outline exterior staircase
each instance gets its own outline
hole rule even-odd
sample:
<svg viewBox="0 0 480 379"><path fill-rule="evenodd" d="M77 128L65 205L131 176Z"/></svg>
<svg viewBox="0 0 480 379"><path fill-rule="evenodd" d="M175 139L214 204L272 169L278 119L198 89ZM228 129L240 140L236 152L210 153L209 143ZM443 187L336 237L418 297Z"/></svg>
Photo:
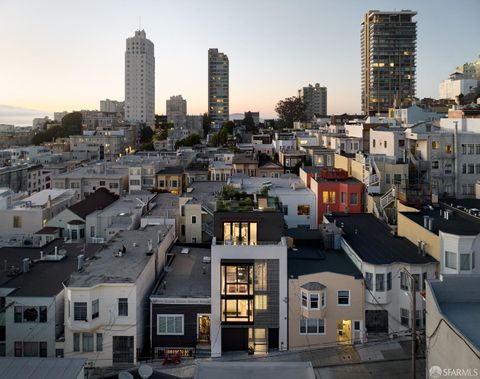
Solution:
<svg viewBox="0 0 480 379"><path fill-rule="evenodd" d="M211 356L211 345L206 343L197 343L195 351L195 357L198 358L210 358Z"/></svg>

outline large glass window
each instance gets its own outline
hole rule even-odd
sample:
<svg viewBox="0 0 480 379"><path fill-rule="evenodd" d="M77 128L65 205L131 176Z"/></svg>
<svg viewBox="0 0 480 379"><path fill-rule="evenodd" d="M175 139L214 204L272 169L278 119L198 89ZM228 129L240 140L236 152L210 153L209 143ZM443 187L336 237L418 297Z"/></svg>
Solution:
<svg viewBox="0 0 480 379"><path fill-rule="evenodd" d="M336 193L333 191L323 191L323 203L328 204L335 204L336 202Z"/></svg>
<svg viewBox="0 0 480 379"><path fill-rule="evenodd" d="M94 351L93 342L93 333L83 333L82 337L82 344L83 352L92 352Z"/></svg>
<svg viewBox="0 0 480 379"><path fill-rule="evenodd" d="M222 266L222 276L226 279L221 281L223 285L224 283L224 288L222 288L222 294L232 295L234 294L249 295L253 294L252 278L253 272L253 266L249 265L241 265L237 266Z"/></svg>
<svg viewBox="0 0 480 379"><path fill-rule="evenodd" d="M255 290L258 291L266 291L267 289L267 262L265 261L255 261L254 275L255 279Z"/></svg>
<svg viewBox="0 0 480 379"><path fill-rule="evenodd" d="M250 223L246 222L238 223L240 222L223 222L223 233L224 241L230 241L234 244L251 245L257 245L257 223L255 222Z"/></svg>
<svg viewBox="0 0 480 379"><path fill-rule="evenodd" d="M227 322L253 322L254 299L253 292L253 264L249 265L222 265L221 269L222 297L222 321Z"/></svg>
<svg viewBox="0 0 480 379"><path fill-rule="evenodd" d="M253 299L229 298L223 298L222 301L222 321L231 322L253 322Z"/></svg>
<svg viewBox="0 0 480 379"><path fill-rule="evenodd" d="M255 310L257 311L261 310L265 310L267 309L268 301L267 295L255 295Z"/></svg>
<svg viewBox="0 0 480 379"><path fill-rule="evenodd" d="M460 254L460 270L471 270L471 265L470 260L471 255L469 254Z"/></svg>

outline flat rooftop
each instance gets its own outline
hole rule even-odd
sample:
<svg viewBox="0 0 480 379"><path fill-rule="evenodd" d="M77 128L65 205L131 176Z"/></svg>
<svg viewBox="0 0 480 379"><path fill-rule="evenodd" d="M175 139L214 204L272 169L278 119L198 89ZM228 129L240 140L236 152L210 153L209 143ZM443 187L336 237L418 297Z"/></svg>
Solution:
<svg viewBox="0 0 480 379"><path fill-rule="evenodd" d="M142 217L165 217L174 218L179 212L179 197L169 192L159 193L157 197L151 202L155 204L155 207L150 206L150 210Z"/></svg>
<svg viewBox="0 0 480 379"><path fill-rule="evenodd" d="M200 362L195 369L194 379L218 379L222 378L237 379L263 379L267 378L286 379L294 378L297 379L315 379L315 374L313 370L311 362L250 362Z"/></svg>
<svg viewBox="0 0 480 379"><path fill-rule="evenodd" d="M212 181L195 181L189 185L187 191L182 196L191 198L190 203L211 203L214 207L218 196L225 184L225 182Z"/></svg>
<svg viewBox="0 0 480 379"><path fill-rule="evenodd" d="M352 276L358 279L363 278L362 274L342 249L338 250L328 250L324 248L324 245L318 230L311 230L297 228L287 230L287 236L294 239L294 249L288 249L288 278L298 278L298 276L324 272L329 272Z"/></svg>
<svg viewBox="0 0 480 379"><path fill-rule="evenodd" d="M254 177L249 177L244 175L234 174L229 179L228 183L239 189L239 191L244 191L249 194L258 192L262 187L267 186L269 187L269 196L278 196L290 194L310 196L314 196L313 192L304 185L298 176L276 178ZM295 189L291 187L295 185Z"/></svg>
<svg viewBox="0 0 480 379"><path fill-rule="evenodd" d="M2 270L0 274L1 287L15 289L10 296L19 296L23 297L38 296L52 296L58 294L63 288L63 283L67 283L72 273L75 272L77 265L77 256L84 254L86 263L101 249L101 245L93 244L68 244L64 243L63 239L57 239L48 245L41 248L19 248L9 247L0 249L0 261L7 261L8 272ZM48 260L40 260L40 251L43 251L45 256L54 254L56 246L58 249L58 255L66 254L64 258L58 261ZM22 272L22 260L29 257L31 262L29 271L25 273Z"/></svg>
<svg viewBox="0 0 480 379"><path fill-rule="evenodd" d="M49 378L54 378L77 379L84 368L86 360L85 358L52 358L22 357L0 357L0 373L2 378L34 378L38 379Z"/></svg>
<svg viewBox="0 0 480 379"><path fill-rule="evenodd" d="M211 257L211 250L208 248L185 247L176 245L170 252L174 254L174 258L162 280L157 285L152 294L153 297L172 298L211 298L211 267L210 263L203 263L203 257ZM180 253L184 249L188 249L189 253L185 254Z"/></svg>
<svg viewBox="0 0 480 379"><path fill-rule="evenodd" d="M424 216L432 217L434 219L431 231L438 235L440 231L451 234L467 236L473 236L480 233L480 217L468 214L468 209L476 210L475 213L480 215L480 200L470 199L468 201L464 200L454 202L452 207L441 204L438 206L432 208L425 208L418 212L400 212L406 217L423 227ZM444 216L444 210L449 210L453 211L448 220ZM441 210L443 214L439 214ZM461 202L465 205L460 205Z"/></svg>
<svg viewBox="0 0 480 379"><path fill-rule="evenodd" d="M389 228L385 225L372 214L341 214L337 213L326 217L331 222L336 221L336 225L343 229L343 238L352 248L362 261L373 264L389 264L396 263L419 264L433 263L437 261L432 256L419 254L417 246L412 243L407 239L403 237L394 236L391 232Z"/></svg>
<svg viewBox="0 0 480 379"><path fill-rule="evenodd" d="M480 329L478 326L478 320L480 320L480 275L444 275L443 281L437 280L429 281L433 296L441 313L442 313L446 321L455 327L472 344L480 351Z"/></svg>
<svg viewBox="0 0 480 379"><path fill-rule="evenodd" d="M69 282L69 287L90 287L104 283L135 283L137 279L145 267L152 256L146 254L148 250L148 241L152 240L155 247L156 242L160 235L160 241L166 235L172 226L160 225L148 226L142 229L121 231L111 240L107 243L103 244L102 250L97 254L95 259L89 261L81 272L76 272L72 274ZM125 246L126 251L120 258L113 255Z"/></svg>

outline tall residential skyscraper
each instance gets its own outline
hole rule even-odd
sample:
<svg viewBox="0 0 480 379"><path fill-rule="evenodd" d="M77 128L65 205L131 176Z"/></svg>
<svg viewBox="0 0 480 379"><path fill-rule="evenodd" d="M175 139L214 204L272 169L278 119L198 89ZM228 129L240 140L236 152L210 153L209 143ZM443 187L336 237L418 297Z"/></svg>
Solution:
<svg viewBox="0 0 480 379"><path fill-rule="evenodd" d="M229 61L227 55L218 51L215 47L208 50L208 113L212 121L217 121L224 122L229 120Z"/></svg>
<svg viewBox="0 0 480 379"><path fill-rule="evenodd" d="M308 121L312 120L314 114L327 115L327 87L321 87L319 83L316 83L315 86L309 85L298 90L298 96L306 103L307 107L305 112L306 118Z"/></svg>
<svg viewBox="0 0 480 379"><path fill-rule="evenodd" d="M174 124L174 127L178 128L182 128L186 126L187 114L187 101L180 95L176 96L171 96L170 99L166 100L166 107L167 121Z"/></svg>
<svg viewBox="0 0 480 379"><path fill-rule="evenodd" d="M416 22L412 20L416 12L408 10L385 12L372 10L367 12L362 23L361 39L362 79L362 109L365 114L372 115L379 113L387 113L389 108L396 106L410 106L415 95L416 53Z"/></svg>
<svg viewBox="0 0 480 379"><path fill-rule="evenodd" d="M125 120L129 122L135 122L144 123L150 126L154 126L155 116L155 69L154 44L146 38L146 34L144 30L137 30L134 37L127 38L126 42L125 61Z"/></svg>

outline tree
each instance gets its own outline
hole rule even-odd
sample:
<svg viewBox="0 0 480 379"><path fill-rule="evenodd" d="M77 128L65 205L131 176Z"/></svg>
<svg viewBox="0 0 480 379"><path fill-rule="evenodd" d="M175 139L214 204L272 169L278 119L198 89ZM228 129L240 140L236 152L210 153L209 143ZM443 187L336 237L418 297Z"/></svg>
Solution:
<svg viewBox="0 0 480 379"><path fill-rule="evenodd" d="M245 116L243 123L246 127L246 131L249 132L256 131L257 128L256 127L254 120L252 116L251 111L248 111Z"/></svg>
<svg viewBox="0 0 480 379"><path fill-rule="evenodd" d="M153 132L153 130L149 127L148 126L146 127L141 128L140 133L140 142L146 144L144 143L148 143L152 142Z"/></svg>
<svg viewBox="0 0 480 379"><path fill-rule="evenodd" d="M276 113L278 114L280 119L283 123L285 127L289 128L293 128L293 122L298 121L303 119L305 115L306 105L302 99L298 97L290 97L285 99L278 102L275 108Z"/></svg>
<svg viewBox="0 0 480 379"><path fill-rule="evenodd" d="M161 131L155 135L155 139L161 141L166 140L168 137L168 129L161 129Z"/></svg>
<svg viewBox="0 0 480 379"><path fill-rule="evenodd" d="M236 124L232 121L230 120L226 122L225 122L222 127L227 129L228 134L233 134L234 129L235 125Z"/></svg>
<svg viewBox="0 0 480 379"><path fill-rule="evenodd" d="M61 124L53 124L47 125L47 129L43 131L38 131L33 137L32 142L35 146L45 142L50 142L58 138L68 137L71 135L76 135L81 134L82 130L82 114L79 112L73 112L64 116L62 120Z"/></svg>
<svg viewBox="0 0 480 379"><path fill-rule="evenodd" d="M197 134L191 134L185 138L180 140L175 143L175 149L177 149L182 146L193 146L201 143L201 137Z"/></svg>
<svg viewBox="0 0 480 379"><path fill-rule="evenodd" d="M206 113L204 113L202 121L202 126L204 134L204 137L206 137L210 130L211 123L211 119L209 115Z"/></svg>

